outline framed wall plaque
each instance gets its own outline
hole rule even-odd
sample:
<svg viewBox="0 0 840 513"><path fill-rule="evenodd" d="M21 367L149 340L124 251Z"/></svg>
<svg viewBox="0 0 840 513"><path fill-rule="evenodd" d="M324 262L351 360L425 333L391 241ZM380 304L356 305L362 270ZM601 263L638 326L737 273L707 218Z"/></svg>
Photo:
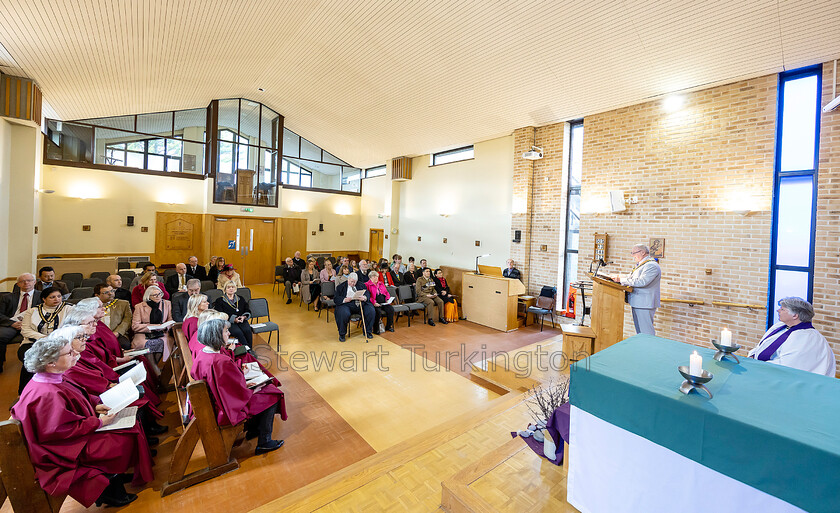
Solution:
<svg viewBox="0 0 840 513"><path fill-rule="evenodd" d="M649 248L651 257L656 258L664 258L665 246L665 238L651 238Z"/></svg>
<svg viewBox="0 0 840 513"><path fill-rule="evenodd" d="M608 253L608 243L609 237L607 233L602 234L594 233L594 245L593 260L596 261L600 259L606 260Z"/></svg>

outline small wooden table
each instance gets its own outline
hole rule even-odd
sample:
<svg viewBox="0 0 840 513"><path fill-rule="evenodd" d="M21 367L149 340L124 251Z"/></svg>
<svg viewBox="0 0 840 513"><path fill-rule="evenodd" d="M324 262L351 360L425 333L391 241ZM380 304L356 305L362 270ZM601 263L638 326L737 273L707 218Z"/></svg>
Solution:
<svg viewBox="0 0 840 513"><path fill-rule="evenodd" d="M527 324L527 320L528 310L529 307L535 306L536 302L536 297L529 295L521 295L517 297L518 303L518 308L522 309L524 320L524 324Z"/></svg>
<svg viewBox="0 0 840 513"><path fill-rule="evenodd" d="M578 361L595 353L595 343L596 335L594 331L591 327L568 324L561 324L560 327L563 334L563 351L568 356L570 361Z"/></svg>

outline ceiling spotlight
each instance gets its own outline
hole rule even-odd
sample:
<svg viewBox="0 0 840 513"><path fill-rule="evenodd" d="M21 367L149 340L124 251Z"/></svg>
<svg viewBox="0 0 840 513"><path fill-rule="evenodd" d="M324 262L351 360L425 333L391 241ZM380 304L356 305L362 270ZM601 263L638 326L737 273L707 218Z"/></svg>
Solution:
<svg viewBox="0 0 840 513"><path fill-rule="evenodd" d="M663 103L663 108L668 112L674 112L682 108L684 104L684 97L680 95L674 95L666 98Z"/></svg>
<svg viewBox="0 0 840 513"><path fill-rule="evenodd" d="M543 151L542 147L532 146L530 150L523 153L521 158L528 160L539 160L543 158Z"/></svg>
<svg viewBox="0 0 840 513"><path fill-rule="evenodd" d="M265 90L265 89L261 87L259 88L258 89L259 92L264 92Z"/></svg>

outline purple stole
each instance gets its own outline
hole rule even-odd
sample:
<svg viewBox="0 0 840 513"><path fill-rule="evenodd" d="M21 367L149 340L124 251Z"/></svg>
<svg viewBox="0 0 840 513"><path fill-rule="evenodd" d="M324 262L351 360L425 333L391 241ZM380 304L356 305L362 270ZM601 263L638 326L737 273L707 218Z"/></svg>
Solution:
<svg viewBox="0 0 840 513"><path fill-rule="evenodd" d="M797 330L808 329L813 329L812 323L808 322L803 322L792 327L782 326L770 333L762 339L763 340L776 334L783 330L788 330L774 341L759 354L756 359L763 361L769 361L779 348L787 339L791 333Z"/></svg>

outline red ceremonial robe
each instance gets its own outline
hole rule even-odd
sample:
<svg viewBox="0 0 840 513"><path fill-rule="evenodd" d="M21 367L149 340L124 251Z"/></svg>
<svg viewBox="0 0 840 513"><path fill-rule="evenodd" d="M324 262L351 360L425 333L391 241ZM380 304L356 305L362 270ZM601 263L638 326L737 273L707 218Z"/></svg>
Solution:
<svg viewBox="0 0 840 513"><path fill-rule="evenodd" d="M116 358L123 357L123 351L116 336L107 325L98 320L96 331L89 339L87 343L87 347L92 349L94 355L112 368L117 366ZM144 356L139 356L134 358L142 363L146 369L147 377L143 384L145 391L145 395L153 404L157 405L162 402L156 391L159 384L157 372L148 359Z"/></svg>
<svg viewBox="0 0 840 513"><path fill-rule="evenodd" d="M219 425L232 425L241 422L254 415L262 412L275 403L280 403L281 419L286 419L283 394L274 384L268 383L256 393L247 387L241 368L227 355L213 352L209 353L202 350L194 357L192 375L196 379L205 381L212 396L217 415L217 421Z"/></svg>
<svg viewBox="0 0 840 513"><path fill-rule="evenodd" d="M97 396L102 394L110 388L111 384L119 383L119 375L112 379L108 377L106 373L100 366L100 361L86 349L81 354L79 359L76 364L65 373L65 379L77 385L86 391L88 394ZM147 406L149 411L158 418L163 418L163 413L158 410L152 402L152 398L147 397L144 392L144 396L135 401L132 406L142 407ZM113 370L109 369L112 373L116 374Z"/></svg>
<svg viewBox="0 0 840 513"><path fill-rule="evenodd" d="M182 324L182 330L187 340L189 341L197 331L198 323L198 317L191 317L184 320Z"/></svg>
<svg viewBox="0 0 840 513"><path fill-rule="evenodd" d="M93 407L99 401L63 378L62 374L37 373L25 387L18 401L11 410L14 418L20 421L36 476L42 488L51 495L68 494L86 507L90 507L110 482L105 474L121 474L134 467L133 484L139 486L153 480L152 460L147 441L138 423L133 428L103 432L94 432L102 425Z"/></svg>

